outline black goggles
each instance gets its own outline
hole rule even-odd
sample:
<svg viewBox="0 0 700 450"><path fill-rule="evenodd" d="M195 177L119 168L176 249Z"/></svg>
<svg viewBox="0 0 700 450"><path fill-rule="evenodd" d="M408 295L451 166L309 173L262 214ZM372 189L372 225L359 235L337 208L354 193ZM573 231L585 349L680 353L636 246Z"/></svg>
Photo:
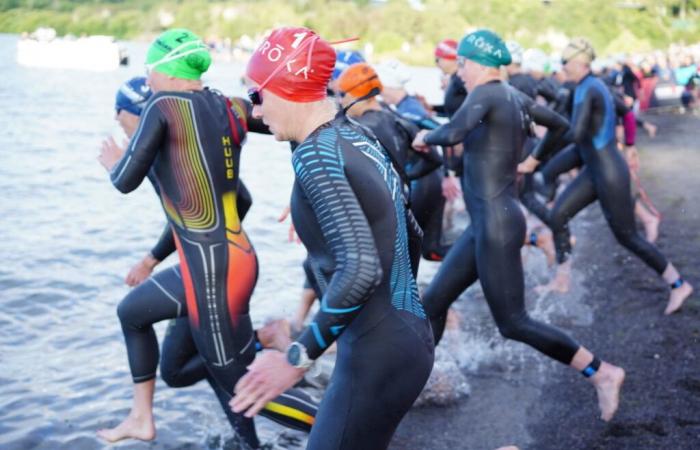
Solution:
<svg viewBox="0 0 700 450"><path fill-rule="evenodd" d="M258 106L262 105L263 100L261 91L257 88L250 88L247 93L249 99L254 106Z"/></svg>

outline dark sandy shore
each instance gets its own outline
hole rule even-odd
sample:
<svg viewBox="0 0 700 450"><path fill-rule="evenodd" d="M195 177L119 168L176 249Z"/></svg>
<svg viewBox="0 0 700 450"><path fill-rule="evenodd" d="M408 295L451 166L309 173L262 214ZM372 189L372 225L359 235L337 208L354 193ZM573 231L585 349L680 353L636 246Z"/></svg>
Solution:
<svg viewBox="0 0 700 450"><path fill-rule="evenodd" d="M624 367L627 373L620 410L611 423L599 421L594 390L579 375L560 365L546 363L535 351L523 347L524 358L513 369L491 365L467 374L472 390L471 397L454 406L414 408L401 425L392 444L392 449L493 449L501 445L516 444L522 449L545 450L553 449L670 450L700 449L700 293L700 160L700 119L692 116L660 115L649 119L660 126L656 140L639 135L638 144L641 154L643 184L663 216L658 245L697 289L680 314L668 318L662 315L668 293L667 288L654 272L616 243L603 218L598 206L594 205L575 219L574 230L578 238L574 264L586 294L580 300L593 309L594 323L587 325L562 317L553 321L603 358ZM538 301L552 302L563 301L560 296L550 295Z"/></svg>

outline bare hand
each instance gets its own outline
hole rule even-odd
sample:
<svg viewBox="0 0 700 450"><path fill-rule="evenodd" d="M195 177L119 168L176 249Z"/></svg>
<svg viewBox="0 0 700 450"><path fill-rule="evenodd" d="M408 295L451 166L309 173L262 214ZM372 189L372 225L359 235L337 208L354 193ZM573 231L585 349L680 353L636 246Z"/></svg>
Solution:
<svg viewBox="0 0 700 450"><path fill-rule="evenodd" d="M301 240L296 233L295 227L294 226L293 221L290 221L290 226L288 232L288 242L296 242L297 244L301 244ZM286 206L278 219L278 223L282 223L289 217L291 210L291 206Z"/></svg>
<svg viewBox="0 0 700 450"><path fill-rule="evenodd" d="M98 159L100 163L107 171L111 171L124 155L125 150L116 143L113 137L109 137L102 142L101 150Z"/></svg>
<svg viewBox="0 0 700 450"><path fill-rule="evenodd" d="M259 356L255 360L248 368L249 372L239 380L234 389L235 395L229 404L233 412L238 413L245 411L245 416L250 418L257 414L267 403L278 396L301 380L305 372L303 369L295 368L289 364L284 353L277 351L268 351Z"/></svg>
<svg viewBox="0 0 700 450"><path fill-rule="evenodd" d="M125 279L125 283L129 286L133 287L138 285L148 278L159 261L154 258L149 254L131 268Z"/></svg>
<svg viewBox="0 0 700 450"><path fill-rule="evenodd" d="M459 181L455 176L450 175L443 178L442 183L442 194L448 201L452 201L458 198L462 195L461 187Z"/></svg>
<svg viewBox="0 0 700 450"><path fill-rule="evenodd" d="M525 161L520 163L517 168L517 172L523 174L532 173L536 169L540 162L532 156L528 156Z"/></svg>
<svg viewBox="0 0 700 450"><path fill-rule="evenodd" d="M420 130L416 135L412 144L413 148L417 151L425 153L429 151L429 146L425 143L424 139L429 130Z"/></svg>

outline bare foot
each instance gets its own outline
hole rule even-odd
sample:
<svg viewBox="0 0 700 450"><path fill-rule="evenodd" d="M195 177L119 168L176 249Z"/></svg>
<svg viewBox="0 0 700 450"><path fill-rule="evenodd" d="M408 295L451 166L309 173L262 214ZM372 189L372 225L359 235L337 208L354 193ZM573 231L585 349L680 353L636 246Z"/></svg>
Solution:
<svg viewBox="0 0 700 450"><path fill-rule="evenodd" d="M115 428L98 430L97 435L104 440L110 442L115 442L126 439L136 439L144 441L150 441L155 438L156 432L152 416L148 417L139 417L129 414L125 420Z"/></svg>
<svg viewBox="0 0 700 450"><path fill-rule="evenodd" d="M625 379L625 371L621 368L602 361L600 368L591 380L596 390L599 406L601 413L601 419L607 422L612 419L619 406L620 391Z"/></svg>
<svg viewBox="0 0 700 450"><path fill-rule="evenodd" d="M684 281L680 287L671 290L669 301L665 310L664 314L668 315L672 314L680 309L685 301L692 294L694 289L690 283Z"/></svg>
<svg viewBox="0 0 700 450"><path fill-rule="evenodd" d="M650 216L647 220L643 221L643 225L645 229L646 240L651 243L655 243L658 237L658 231L660 223L660 218L657 216Z"/></svg>
<svg viewBox="0 0 700 450"><path fill-rule="evenodd" d="M570 267L562 267L560 266L557 270L557 272L554 279L547 284L538 286L535 288L535 292L540 295L550 292L567 293L570 289Z"/></svg>
<svg viewBox="0 0 700 450"><path fill-rule="evenodd" d="M537 235L537 247L541 249L546 257L548 267L549 266L553 266L555 262L556 252L554 244L553 237L551 231L542 229Z"/></svg>
<svg viewBox="0 0 700 450"><path fill-rule="evenodd" d="M658 128L657 126L648 122L644 122L644 126L645 130L649 133L650 138L655 138Z"/></svg>
<svg viewBox="0 0 700 450"><path fill-rule="evenodd" d="M291 343L291 330L289 322L283 318L269 322L258 330L258 337L261 345L265 348L272 348L284 352Z"/></svg>

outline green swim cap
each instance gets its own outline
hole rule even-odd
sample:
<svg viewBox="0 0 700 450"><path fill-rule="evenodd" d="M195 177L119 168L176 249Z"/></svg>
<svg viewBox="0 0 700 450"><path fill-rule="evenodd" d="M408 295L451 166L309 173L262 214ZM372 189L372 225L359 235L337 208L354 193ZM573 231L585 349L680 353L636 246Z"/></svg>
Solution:
<svg viewBox="0 0 700 450"><path fill-rule="evenodd" d="M172 29L164 32L150 45L146 58L146 65L147 69L180 79L199 80L202 74L207 71L211 63L211 57L207 46L197 35L186 29Z"/></svg>
<svg viewBox="0 0 700 450"><path fill-rule="evenodd" d="M461 41L458 48L458 55L471 60L484 66L493 67L498 67L511 64L512 58L504 42L498 35L491 31L486 29L480 29L465 36Z"/></svg>

